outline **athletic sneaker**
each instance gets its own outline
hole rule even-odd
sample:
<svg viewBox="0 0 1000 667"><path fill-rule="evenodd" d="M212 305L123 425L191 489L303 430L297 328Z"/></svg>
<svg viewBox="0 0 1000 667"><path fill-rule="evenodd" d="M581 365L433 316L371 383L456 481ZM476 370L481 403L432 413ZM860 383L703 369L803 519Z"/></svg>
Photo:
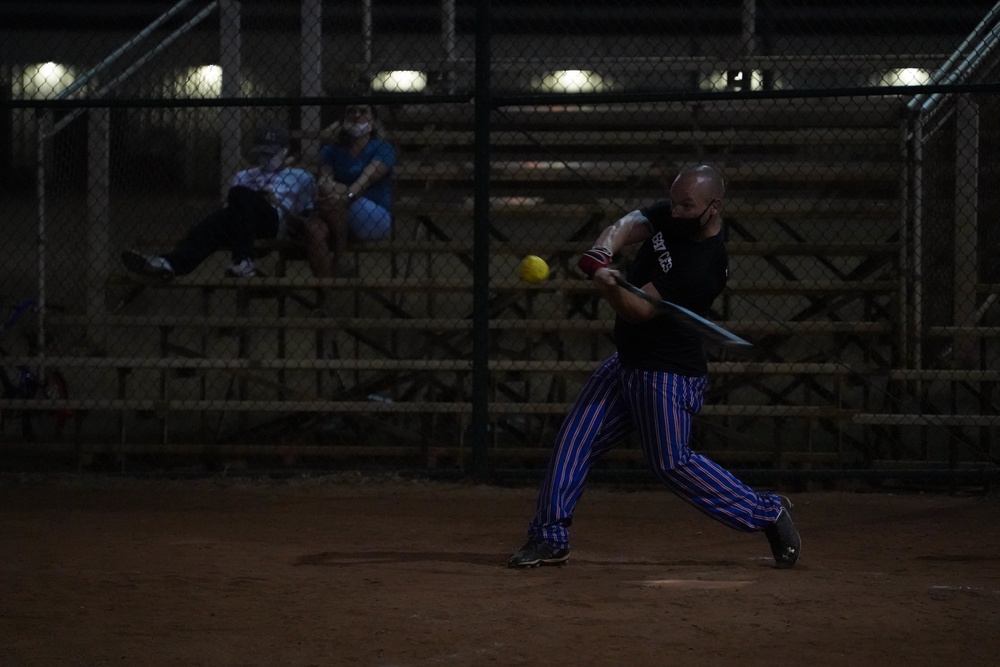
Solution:
<svg viewBox="0 0 1000 667"><path fill-rule="evenodd" d="M122 253L121 257L124 264L127 269L135 273L145 276L157 277L166 280L172 279L175 275L175 271L168 260L161 256L147 255L133 250L129 250Z"/></svg>
<svg viewBox="0 0 1000 667"><path fill-rule="evenodd" d="M558 548L548 543L531 538L523 547L508 560L508 568L523 568L536 567L540 565L564 565L568 560L570 553L569 548Z"/></svg>
<svg viewBox="0 0 1000 667"><path fill-rule="evenodd" d="M790 515L791 502L786 496L779 496L782 507L776 520L764 530L770 545L777 568L790 568L794 566L800 554L801 548L801 542L799 534Z"/></svg>
<svg viewBox="0 0 1000 667"><path fill-rule="evenodd" d="M257 270L254 262L250 259L244 259L230 266L225 272L226 276L242 278L257 276Z"/></svg>

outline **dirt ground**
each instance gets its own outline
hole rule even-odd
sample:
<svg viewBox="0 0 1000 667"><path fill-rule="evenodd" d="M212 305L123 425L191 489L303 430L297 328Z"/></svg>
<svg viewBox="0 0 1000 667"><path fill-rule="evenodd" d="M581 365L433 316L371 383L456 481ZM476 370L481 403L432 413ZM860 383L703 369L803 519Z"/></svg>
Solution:
<svg viewBox="0 0 1000 667"><path fill-rule="evenodd" d="M805 493L797 495L796 519L803 537L803 556L795 570L774 570L764 535L737 533L702 516L665 491L592 486L578 508L569 565L516 572L505 567L506 558L522 543L535 489L350 478L274 482L222 481L62 480L0 483L0 665L665 665L997 665L1000 641L1000 497L920 494Z"/></svg>

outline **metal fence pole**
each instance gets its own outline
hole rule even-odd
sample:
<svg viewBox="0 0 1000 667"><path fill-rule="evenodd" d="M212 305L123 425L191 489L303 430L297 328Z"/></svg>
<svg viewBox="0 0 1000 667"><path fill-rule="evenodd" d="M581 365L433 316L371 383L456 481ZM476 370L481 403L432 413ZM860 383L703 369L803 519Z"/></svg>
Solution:
<svg viewBox="0 0 1000 667"><path fill-rule="evenodd" d="M957 100L956 128L955 219L954 252L953 320L955 326L974 326L978 323L976 313L978 296L975 288L979 278L978 259L979 218L978 213L979 149L980 122L978 104L968 95L961 95ZM954 359L964 367L974 365L976 352L975 335L960 335L955 338Z"/></svg>
<svg viewBox="0 0 1000 667"><path fill-rule="evenodd" d="M444 75L446 80L446 91L449 95L454 93L455 83L455 73L453 67L456 57L456 0L442 0L441 26L442 30L442 43L444 54L448 64L448 68Z"/></svg>
<svg viewBox="0 0 1000 667"><path fill-rule="evenodd" d="M98 107L90 110L88 116L87 217L87 253L88 257L86 295L88 321L92 323L88 334L93 342L99 342L103 348L103 336L98 334L99 323L104 321L105 283L107 268L110 264L110 249L111 245L110 226L111 152L110 148L111 119L110 109Z"/></svg>
<svg viewBox="0 0 1000 667"><path fill-rule="evenodd" d="M241 27L241 2L237 0L220 0L220 36L219 56L222 75L221 97L226 98L242 97ZM239 168L242 158L242 144L241 127L242 109L238 106L224 107L225 120L222 124L221 139L221 158L220 189L224 197L230 178Z"/></svg>
<svg viewBox="0 0 1000 667"><path fill-rule="evenodd" d="M365 72L366 78L369 82L372 75L371 66L373 59L373 15L372 0L362 0L362 35L364 56Z"/></svg>
<svg viewBox="0 0 1000 667"><path fill-rule="evenodd" d="M912 290L911 294L912 300L911 340L912 368L919 369L923 367L923 346L922 341L923 319L923 251L924 183L924 169L923 165L924 147L923 119L918 116L914 122L913 139L913 169L911 175L913 179L913 198L911 232L912 271L911 276ZM918 380L917 390L919 393L921 384Z"/></svg>
<svg viewBox="0 0 1000 667"><path fill-rule="evenodd" d="M489 273L490 251L489 228L490 204L489 200L490 160L489 140L491 109L491 86L490 0L478 0L476 27L475 100L474 215L475 225L473 243L473 360L471 436L472 444L472 475L481 479L488 475L488 452L490 432L489 411Z"/></svg>
<svg viewBox="0 0 1000 667"><path fill-rule="evenodd" d="M37 134L36 194L37 198L37 236L36 240L37 256L37 299L39 311L38 326L38 333L40 346L40 352L44 353L45 321L45 314L47 301L46 268L45 260L47 249L47 208L46 204L47 188L47 174L46 170L48 141L51 136L53 122L51 109L44 109L39 112Z"/></svg>
<svg viewBox="0 0 1000 667"><path fill-rule="evenodd" d="M322 20L323 16L322 0L302 0L301 15L301 94L305 97L318 97L322 95L323 48L322 39L323 31ZM312 161L319 152L319 133L321 129L321 108L317 105L303 105L300 111L300 126L302 134L300 145L300 159L307 154Z"/></svg>

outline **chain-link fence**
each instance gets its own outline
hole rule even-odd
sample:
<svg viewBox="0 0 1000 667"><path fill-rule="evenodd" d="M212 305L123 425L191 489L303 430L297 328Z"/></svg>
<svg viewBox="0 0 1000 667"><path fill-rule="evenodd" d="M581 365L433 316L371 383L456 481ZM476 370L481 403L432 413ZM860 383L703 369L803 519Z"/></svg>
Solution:
<svg viewBox="0 0 1000 667"><path fill-rule="evenodd" d="M472 471L533 471L543 466L560 423L589 374L613 351L613 312L575 265L603 228L631 211L664 198L678 169L704 162L723 173L730 278L710 317L755 345L750 356L710 349L710 387L693 446L747 475L992 480L1000 426L996 196L990 155L999 136L994 48L1000 29L992 3L710 1L661 3L282 1L167 3L74 3L76 8L19 5L2 24L3 255L3 468L13 470L70 466L137 471L242 464L257 469L377 467ZM637 443L626 442L602 460L605 469L622 472L645 467ZM546 259L552 275L536 285L518 279L515 267L527 253ZM247 190L271 196L264 214L230 189L238 172ZM259 136L266 125L290 132L289 142ZM351 134L371 120L375 142Z"/></svg>

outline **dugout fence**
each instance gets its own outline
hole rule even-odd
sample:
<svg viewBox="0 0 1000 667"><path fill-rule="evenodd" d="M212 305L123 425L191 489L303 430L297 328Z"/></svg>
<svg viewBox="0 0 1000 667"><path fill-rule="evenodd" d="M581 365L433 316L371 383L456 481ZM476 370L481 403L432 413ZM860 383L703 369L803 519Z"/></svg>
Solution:
<svg viewBox="0 0 1000 667"><path fill-rule="evenodd" d="M158 471L391 469L478 476L538 474L562 418L588 374L612 351L611 314L575 268L575 262L605 224L663 196L677 168L705 161L726 176L730 283L711 316L756 345L748 358L713 352L710 392L696 427L696 447L749 477L990 483L995 476L999 432L995 180L997 7L991 4L754 2L575 4L572 18L563 3L464 3L194 2L186 0L135 17L132 30L86 29L34 7L3 27L4 208L10 236L0 259L6 312L2 448L3 469ZM222 277L230 258L221 250L191 274L165 283L126 272L118 255L128 247L162 253L218 203L231 174L248 163L245 149L257 126L274 119L292 129L297 164L312 170L319 147L335 139L344 104L376 104L379 129L396 150L392 236L353 245L347 266L336 279L315 279L297 238L259 243L262 276L243 280ZM601 462L600 471L620 477L644 474L638 446L629 441ZM527 253L544 256L554 273L534 287L516 279L515 264ZM335 293L326 317L316 314L320 289Z"/></svg>

